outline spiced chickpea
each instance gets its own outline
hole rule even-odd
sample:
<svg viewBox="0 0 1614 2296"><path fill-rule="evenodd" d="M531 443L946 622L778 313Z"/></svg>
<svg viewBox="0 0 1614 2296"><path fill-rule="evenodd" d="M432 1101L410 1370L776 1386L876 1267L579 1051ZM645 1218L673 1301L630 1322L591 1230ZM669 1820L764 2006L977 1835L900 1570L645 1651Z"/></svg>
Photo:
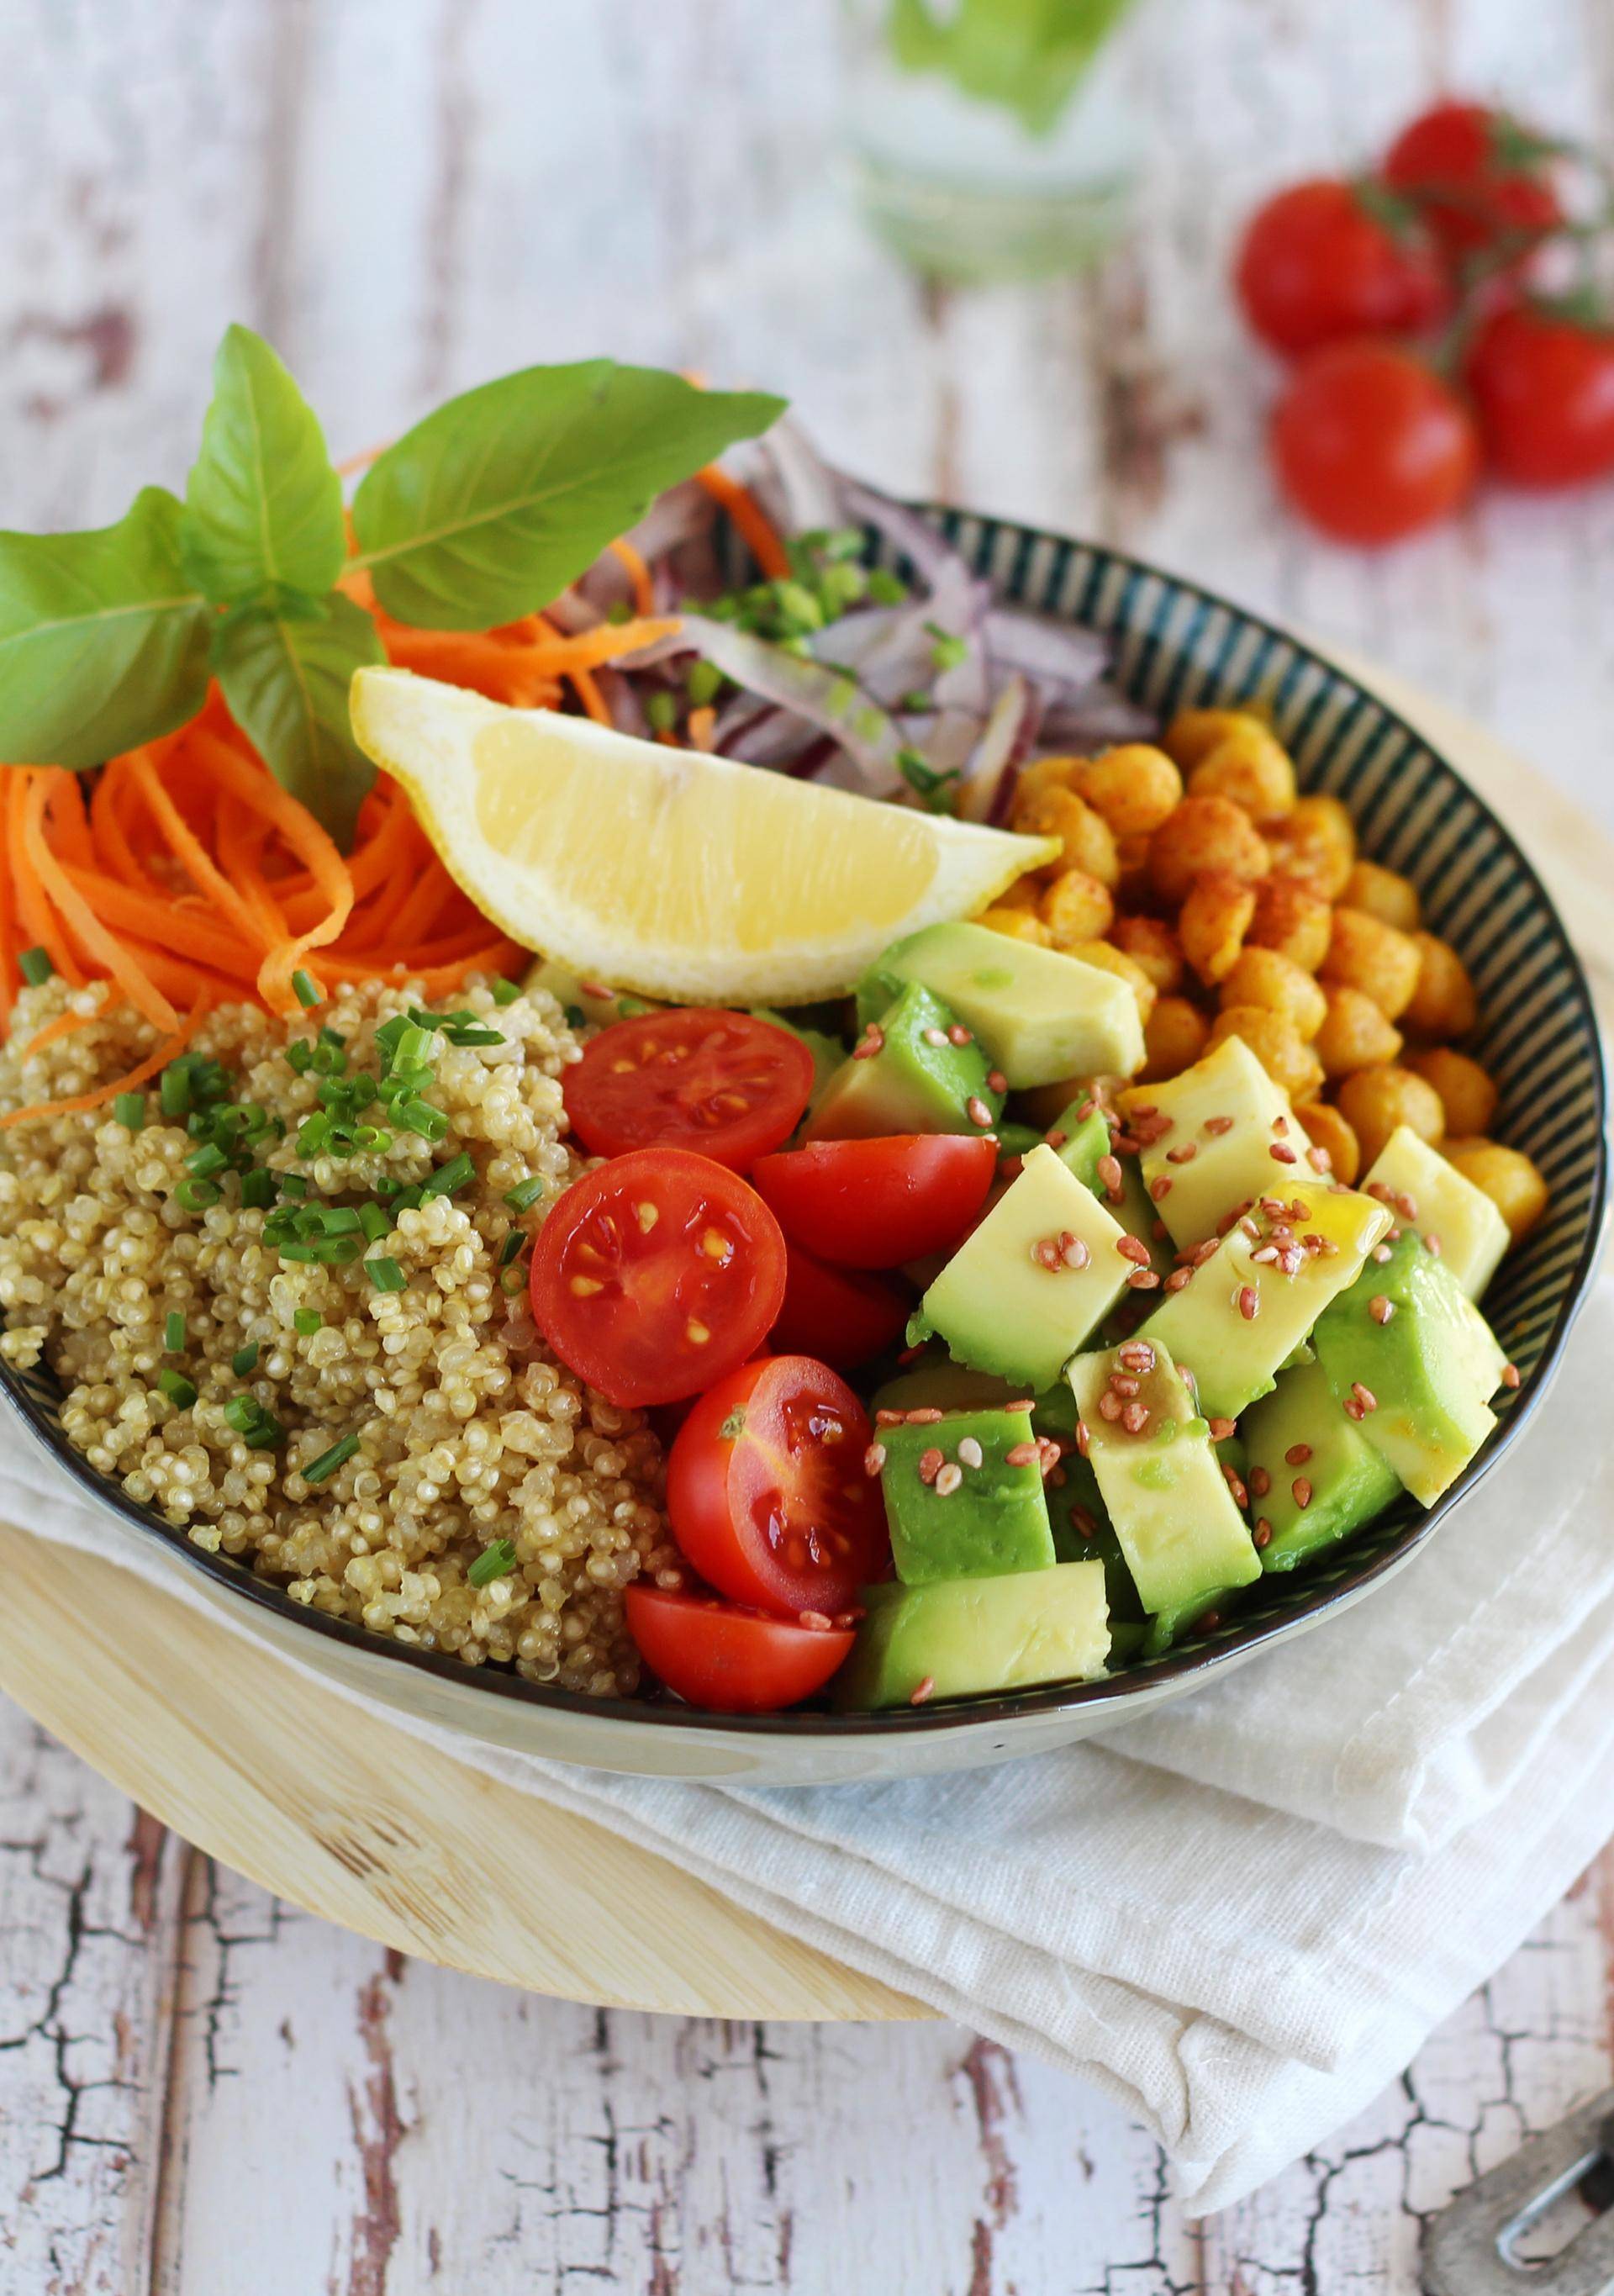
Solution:
<svg viewBox="0 0 1614 2296"><path fill-rule="evenodd" d="M1170 907L1184 901L1196 877L1208 873L1226 874L1252 883L1266 875L1270 863L1266 846L1243 810L1225 797L1186 797L1151 835L1149 849L1149 876L1157 897Z"/></svg>
<svg viewBox="0 0 1614 2296"><path fill-rule="evenodd" d="M1245 933L1255 912L1256 898L1253 887L1235 875L1219 873L1199 875L1194 881L1178 914L1177 932L1185 957L1202 980L1211 986L1225 978L1237 962Z"/></svg>
<svg viewBox="0 0 1614 2296"><path fill-rule="evenodd" d="M1286 816L1268 826L1274 868L1300 880L1330 902L1341 897L1356 859L1356 832L1348 810L1338 800L1328 796L1302 797Z"/></svg>
<svg viewBox="0 0 1614 2296"><path fill-rule="evenodd" d="M1329 948L1319 972L1325 984L1353 988L1370 996L1389 1021L1397 1020L1405 1010L1416 990L1420 972L1420 951L1412 938L1368 912L1343 906L1333 910Z"/></svg>
<svg viewBox="0 0 1614 2296"><path fill-rule="evenodd" d="M1475 991L1466 968L1454 948L1437 937L1421 931L1412 937L1418 953L1419 969L1414 990L1404 1013L1409 1027L1426 1037L1445 1040L1468 1034L1475 1026L1478 1015Z"/></svg>
<svg viewBox="0 0 1614 2296"><path fill-rule="evenodd" d="M1107 932L1115 911L1110 893L1100 880L1076 867L1060 873L1045 887L1038 913L1056 947L1065 951L1077 943L1099 939Z"/></svg>
<svg viewBox="0 0 1614 2296"><path fill-rule="evenodd" d="M1404 1123L1430 1144L1438 1144L1445 1134L1444 1111L1438 1095L1429 1082L1402 1066L1388 1064L1358 1070L1345 1078L1337 1094L1338 1106L1356 1134L1362 1162L1370 1168L1394 1132Z"/></svg>
<svg viewBox="0 0 1614 2296"><path fill-rule="evenodd" d="M1296 1112L1313 1145L1326 1153L1331 1176L1348 1185L1355 1182L1361 1169L1360 1144L1349 1122L1338 1108L1316 1099L1301 1106Z"/></svg>
<svg viewBox="0 0 1614 2296"><path fill-rule="evenodd" d="M1013 798L1016 803L1036 793L1075 788L1075 777L1085 760L1070 756L1056 756L1036 759L1021 766L1014 781Z"/></svg>
<svg viewBox="0 0 1614 2296"><path fill-rule="evenodd" d="M1163 750L1146 744L1127 744L1076 765L1070 784L1105 820L1118 840L1148 835L1164 821L1183 797L1183 779L1177 767Z"/></svg>
<svg viewBox="0 0 1614 2296"><path fill-rule="evenodd" d="M1359 858L1352 868L1341 898L1348 906L1370 914L1406 934L1415 931L1421 923L1421 903L1416 889L1405 875L1375 863Z"/></svg>
<svg viewBox="0 0 1614 2296"><path fill-rule="evenodd" d="M1059 839L1062 849L1057 865L1081 871L1111 889L1119 875L1115 838L1104 818L1071 789L1047 785L1027 792L1018 788L1011 809L1011 826L1024 833Z"/></svg>
<svg viewBox="0 0 1614 2296"><path fill-rule="evenodd" d="M1191 795L1219 794L1241 807L1258 824L1269 823L1290 812L1297 800L1294 768L1287 751L1268 728L1252 719L1245 720L1205 753L1189 774L1188 789Z"/></svg>
<svg viewBox="0 0 1614 2296"><path fill-rule="evenodd" d="M1073 945L1066 953L1125 980L1136 997L1142 1020L1146 1026L1159 995L1155 982L1145 969L1110 940L1094 939Z"/></svg>
<svg viewBox="0 0 1614 2296"><path fill-rule="evenodd" d="M1222 742L1249 728L1266 734L1270 730L1264 718L1254 711L1230 708L1184 708L1176 713L1163 736L1163 747L1185 772L1192 768Z"/></svg>
<svg viewBox="0 0 1614 2296"><path fill-rule="evenodd" d="M1274 949L1245 946L1219 986L1222 1004L1256 1004L1276 1011L1290 1022L1304 1041L1311 1042L1317 1035L1327 1012L1326 996L1313 975Z"/></svg>
<svg viewBox="0 0 1614 2296"><path fill-rule="evenodd" d="M1121 915L1114 919L1109 939L1143 969L1162 995L1173 994L1181 985L1184 972L1184 955L1175 929L1168 922L1146 915Z"/></svg>
<svg viewBox="0 0 1614 2296"><path fill-rule="evenodd" d="M1023 909L1035 913L1038 907L1045 887L1042 880L1035 873L1028 872L1014 882L997 896L994 906L1001 908Z"/></svg>
<svg viewBox="0 0 1614 2296"><path fill-rule="evenodd" d="M1206 1048L1210 1024L1200 1009L1181 996L1163 995L1159 997L1145 1027L1146 1060L1138 1080L1144 1082L1161 1082L1177 1075L1195 1062Z"/></svg>
<svg viewBox="0 0 1614 2296"><path fill-rule="evenodd" d="M975 921L980 927L1045 947L1053 946L1053 937L1036 914L1026 908L999 906L982 911Z"/></svg>
<svg viewBox="0 0 1614 2296"><path fill-rule="evenodd" d="M1448 1136L1459 1137L1484 1135L1495 1114L1499 1095L1494 1080L1478 1062L1446 1046L1438 1046L1410 1055L1405 1064L1430 1083L1441 1097Z"/></svg>
<svg viewBox="0 0 1614 2296"><path fill-rule="evenodd" d="M1274 873L1258 885L1256 913L1246 938L1250 945L1272 949L1308 972L1315 972L1328 951L1332 914L1326 899L1294 878Z"/></svg>
<svg viewBox="0 0 1614 2296"><path fill-rule="evenodd" d="M1326 989L1326 1012L1314 1043L1325 1074L1332 1079L1393 1062L1403 1047L1403 1036L1375 1002L1359 989L1335 985Z"/></svg>
<svg viewBox="0 0 1614 2296"><path fill-rule="evenodd" d="M1288 1020L1268 1007L1239 1004L1223 1010L1212 1025L1207 1049L1212 1049L1230 1036L1241 1037L1269 1074L1296 1104L1315 1095L1323 1082L1323 1068L1314 1051Z"/></svg>
<svg viewBox="0 0 1614 2296"><path fill-rule="evenodd" d="M1454 1168L1491 1199L1501 1212L1515 1242L1520 1240L1543 1218L1550 1201L1550 1192L1544 1177L1530 1158L1520 1152L1486 1137L1469 1137L1447 1141L1443 1151Z"/></svg>

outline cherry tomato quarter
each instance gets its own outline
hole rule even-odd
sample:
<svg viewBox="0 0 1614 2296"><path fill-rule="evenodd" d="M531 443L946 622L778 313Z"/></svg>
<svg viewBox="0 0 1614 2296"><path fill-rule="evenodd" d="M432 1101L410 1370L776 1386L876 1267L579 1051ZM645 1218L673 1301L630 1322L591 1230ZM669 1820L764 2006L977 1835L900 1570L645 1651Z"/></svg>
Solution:
<svg viewBox="0 0 1614 2296"><path fill-rule="evenodd" d="M856 1636L851 1629L809 1628L704 1595L668 1591L635 1582L624 1590L627 1628L646 1664L667 1686L692 1705L726 1713L769 1713L797 1703L820 1689L848 1655Z"/></svg>
<svg viewBox="0 0 1614 2296"><path fill-rule="evenodd" d="M815 1078L812 1053L793 1033L746 1013L707 1008L678 1008L636 1016L601 1030L562 1078L563 1097L572 1128L592 1153L611 1156L650 1146L682 1147L741 1171L790 1136L805 1110Z"/></svg>
<svg viewBox="0 0 1614 2296"><path fill-rule="evenodd" d="M832 1616L848 1609L860 1587L884 1570L890 1552L880 1480L865 1471L871 1426L860 1400L832 1369L803 1355L768 1357L743 1367L701 1396L674 1441L668 1465L668 1511L678 1546L699 1576L732 1600L786 1617Z"/></svg>
<svg viewBox="0 0 1614 2296"><path fill-rule="evenodd" d="M905 1330L913 1304L913 1292L891 1278L865 1271L830 1267L786 1237L787 1267L783 1306L768 1343L775 1352L809 1356L845 1372L870 1362L894 1346Z"/></svg>
<svg viewBox="0 0 1614 2296"><path fill-rule="evenodd" d="M984 1202L995 1174L997 1149L988 1139L952 1135L920 1135L827 1141L760 1160L753 1182L772 1207L788 1235L821 1259L852 1267L889 1268L945 1249L960 1240Z"/></svg>
<svg viewBox="0 0 1614 2296"><path fill-rule="evenodd" d="M1563 210L1553 181L1550 160L1515 158L1509 146L1528 140L1508 116L1483 104L1446 99L1419 116L1399 134L1387 155L1382 174L1390 186L1417 201L1450 256L1460 258L1519 234L1520 259L1528 255L1532 243L1563 222Z"/></svg>
<svg viewBox="0 0 1614 2296"><path fill-rule="evenodd" d="M1466 406L1422 360L1393 344L1367 340L1324 347L1298 365L1274 414L1269 443L1284 495L1313 524L1338 540L1369 545L1389 544L1456 512L1472 490L1480 459L1477 430Z"/></svg>
<svg viewBox="0 0 1614 2296"><path fill-rule="evenodd" d="M1449 289L1430 233L1413 211L1404 231L1394 230L1372 210L1372 189L1333 178L1315 178L1280 192L1258 209L1247 226L1235 263L1235 286L1252 331L1273 348L1288 356L1303 353L1331 341L1363 333L1421 332L1433 324L1449 305Z"/></svg>
<svg viewBox="0 0 1614 2296"><path fill-rule="evenodd" d="M1585 482L1614 468L1614 332L1531 304L1520 304L1495 315L1480 328L1466 367L1488 462L1498 476L1518 486L1544 488Z"/></svg>
<svg viewBox="0 0 1614 2296"><path fill-rule="evenodd" d="M561 1361L618 1406L635 1407L675 1402L719 1381L754 1353L777 1319L784 1295L785 1242L772 1212L750 1186L725 1166L678 1149L647 1149L623 1155L585 1175L554 1201L534 1241L530 1281L533 1319Z"/></svg>

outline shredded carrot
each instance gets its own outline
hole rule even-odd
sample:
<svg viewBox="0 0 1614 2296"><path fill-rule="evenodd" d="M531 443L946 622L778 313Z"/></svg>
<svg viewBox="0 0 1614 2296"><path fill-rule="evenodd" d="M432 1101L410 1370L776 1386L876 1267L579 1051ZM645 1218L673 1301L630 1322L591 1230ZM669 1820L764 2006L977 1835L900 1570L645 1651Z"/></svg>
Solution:
<svg viewBox="0 0 1614 2296"><path fill-rule="evenodd" d="M54 913L28 847L24 827L30 800L44 767L16 767L7 776L7 839L23 947L36 946L45 949L55 972L75 988L85 986L86 976Z"/></svg>
<svg viewBox="0 0 1614 2296"><path fill-rule="evenodd" d="M783 579L791 572L788 554L775 529L749 490L717 464L707 465L696 474L699 482L728 515L752 552L765 577Z"/></svg>
<svg viewBox="0 0 1614 2296"><path fill-rule="evenodd" d="M103 1000L94 1010L87 1013L70 1009L58 1015L41 1029L22 1049L21 1058L25 1061L51 1045L105 1018L125 1000L115 995Z"/></svg>
<svg viewBox="0 0 1614 2296"><path fill-rule="evenodd" d="M578 667L569 673L569 679L587 715L597 723L610 727L614 721L590 669Z"/></svg>
<svg viewBox="0 0 1614 2296"><path fill-rule="evenodd" d="M710 752L717 719L716 709L709 705L703 705L692 709L688 715L687 726L690 745L699 750Z"/></svg>
<svg viewBox="0 0 1614 2296"><path fill-rule="evenodd" d="M654 613L654 586L648 567L638 548L625 537L619 537L610 544L610 550L627 571L636 611L643 618Z"/></svg>
<svg viewBox="0 0 1614 2296"><path fill-rule="evenodd" d="M53 1102L38 1103L0 1115L0 1128L8 1128L55 1115L85 1111L104 1103L120 1093L143 1085L176 1056L192 1037L207 1008L205 998L200 997L172 1036L166 1038L157 1050L127 1073L110 1080L89 1092Z"/></svg>
<svg viewBox="0 0 1614 2296"><path fill-rule="evenodd" d="M37 877L42 890L93 963L101 964L135 1008L158 1029L171 1029L178 1024L176 1011L71 882L66 868L52 849L45 834L45 811L57 785L56 777L70 783L72 777L58 767L33 771L23 803L20 827L22 857Z"/></svg>

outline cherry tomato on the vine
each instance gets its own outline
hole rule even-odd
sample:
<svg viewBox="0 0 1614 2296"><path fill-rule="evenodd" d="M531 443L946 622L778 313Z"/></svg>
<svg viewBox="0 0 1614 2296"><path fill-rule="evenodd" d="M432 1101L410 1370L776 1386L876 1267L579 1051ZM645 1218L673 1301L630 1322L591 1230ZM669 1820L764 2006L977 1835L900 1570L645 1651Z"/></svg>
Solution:
<svg viewBox="0 0 1614 2296"><path fill-rule="evenodd" d="M1482 326L1471 350L1466 370L1489 463L1500 478L1523 487L1550 488L1590 480L1614 468L1614 330L1525 302L1497 313Z"/></svg>
<svg viewBox="0 0 1614 2296"><path fill-rule="evenodd" d="M1249 325L1261 339L1281 353L1299 354L1340 338L1369 332L1417 332L1431 325L1450 304L1449 288L1430 235L1410 208L1397 219L1395 201L1367 184L1320 177L1294 184L1264 202L1247 225L1235 263L1235 285Z"/></svg>
<svg viewBox="0 0 1614 2296"><path fill-rule="evenodd" d="M807 1106L815 1077L814 1059L806 1044L791 1031L743 1013L706 1008L677 1008L636 1016L602 1029L561 1079L564 1100L572 1128L589 1151L609 1156L654 1145L690 1150L741 1170L788 1138Z"/></svg>
<svg viewBox="0 0 1614 2296"><path fill-rule="evenodd" d="M1337 539L1364 545L1387 544L1429 525L1460 508L1473 487L1480 458L1476 427L1462 400L1423 360L1394 344L1369 340L1326 346L1299 365L1274 413L1270 442L1280 482L1290 501L1317 527Z"/></svg>
<svg viewBox="0 0 1614 2296"><path fill-rule="evenodd" d="M646 1663L666 1685L692 1705L728 1713L771 1712L799 1702L823 1686L848 1656L856 1638L853 1630L806 1627L700 1594L668 1591L635 1582L624 1590L627 1628Z"/></svg>
<svg viewBox="0 0 1614 2296"><path fill-rule="evenodd" d="M1516 157L1512 146L1529 141L1508 116L1483 104L1446 99L1411 121L1392 144L1382 168L1385 180L1395 189L1416 199L1450 255L1461 258L1514 239L1523 258L1536 242L1563 221L1563 214L1547 156Z"/></svg>

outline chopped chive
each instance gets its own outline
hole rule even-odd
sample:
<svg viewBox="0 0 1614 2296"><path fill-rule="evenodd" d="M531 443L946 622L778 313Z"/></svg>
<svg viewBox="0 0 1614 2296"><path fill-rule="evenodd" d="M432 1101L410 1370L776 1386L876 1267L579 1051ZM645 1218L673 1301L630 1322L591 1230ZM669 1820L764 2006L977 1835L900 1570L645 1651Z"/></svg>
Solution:
<svg viewBox="0 0 1614 2296"><path fill-rule="evenodd" d="M448 1131L448 1119L442 1111L417 1096L405 1101L397 1112L397 1119L400 1128L433 1143L440 1142Z"/></svg>
<svg viewBox="0 0 1614 2296"><path fill-rule="evenodd" d="M426 1058L430 1052L436 1030L435 1026L424 1026L410 1021L397 1041L393 1065L396 1070Z"/></svg>
<svg viewBox="0 0 1614 2296"><path fill-rule="evenodd" d="M479 1589L499 1578L510 1576L517 1567L518 1557L512 1543L506 1538L499 1538L487 1546L471 1562L467 1571L467 1583Z"/></svg>
<svg viewBox="0 0 1614 2296"><path fill-rule="evenodd" d="M335 1266L349 1265L359 1257L364 1249L364 1240L361 1236L343 1234L317 1240L307 1247L309 1256L315 1264Z"/></svg>
<svg viewBox="0 0 1614 2296"><path fill-rule="evenodd" d="M17 960L20 971L25 981L30 986L40 986L53 976L55 968L47 952L41 947L36 946L21 952Z"/></svg>
<svg viewBox="0 0 1614 2296"><path fill-rule="evenodd" d="M164 1334L165 1352L171 1354L180 1353L184 1347L186 1332L185 1319L182 1312L175 1310L168 1312L165 1317Z"/></svg>
<svg viewBox="0 0 1614 2296"><path fill-rule="evenodd" d="M724 683L724 674L716 664L705 660L700 660L692 665L686 677L686 688L691 702L697 706L708 705L714 701Z"/></svg>
<svg viewBox="0 0 1614 2296"><path fill-rule="evenodd" d="M181 1410L188 1409L197 1399L198 1390L194 1383L180 1373L166 1367L159 1372L157 1383L160 1390Z"/></svg>
<svg viewBox="0 0 1614 2296"><path fill-rule="evenodd" d="M677 701L672 693L665 690L659 690L650 694L643 705L646 722L653 732L670 731L676 723L678 712Z"/></svg>
<svg viewBox="0 0 1614 2296"><path fill-rule="evenodd" d="M179 1183L174 1192L174 1201L184 1211L197 1212L210 1208L220 1201L221 1192L216 1182L207 1177L190 1177Z"/></svg>
<svg viewBox="0 0 1614 2296"><path fill-rule="evenodd" d="M358 1217L363 1233L370 1242L377 1242L390 1231L392 1221L390 1216L378 1203L367 1202L358 1208Z"/></svg>
<svg viewBox="0 0 1614 2296"><path fill-rule="evenodd" d="M496 1006L505 1007L519 1000L523 992L517 983L502 976L495 979L490 990Z"/></svg>
<svg viewBox="0 0 1614 2296"><path fill-rule="evenodd" d="M395 1259L383 1255L367 1258L363 1264L375 1290L384 1293L398 1293L406 1288L407 1280L404 1271Z"/></svg>
<svg viewBox="0 0 1614 2296"><path fill-rule="evenodd" d="M324 1149L328 1142L330 1125L327 1115L316 1112L305 1119L299 1127L296 1140L299 1152L306 1156L316 1155Z"/></svg>
<svg viewBox="0 0 1614 2296"><path fill-rule="evenodd" d="M307 1188L307 1178L300 1175L288 1173L280 1176L281 1193L286 1197L299 1200L306 1198Z"/></svg>
<svg viewBox="0 0 1614 2296"><path fill-rule="evenodd" d="M317 1042L339 1049L345 1046L348 1040L346 1035L327 1025L322 1025L318 1032Z"/></svg>
<svg viewBox="0 0 1614 2296"><path fill-rule="evenodd" d="M187 1169L196 1177L207 1178L227 1168L230 1160L226 1152L213 1143L209 1143L196 1150L185 1159Z"/></svg>
<svg viewBox="0 0 1614 2296"><path fill-rule="evenodd" d="M160 1087L160 1100L163 1115L173 1118L186 1117L192 1110L192 1071L188 1062L182 1060L170 1063L162 1072Z"/></svg>
<svg viewBox="0 0 1614 2296"><path fill-rule="evenodd" d="M313 1009L323 1002L323 993L307 970L299 969L291 974L291 986L299 1004L305 1010Z"/></svg>
<svg viewBox="0 0 1614 2296"><path fill-rule="evenodd" d="M232 1372L238 1377L248 1377L257 1369L260 1351L258 1343L252 1341L236 1351L232 1357Z"/></svg>
<svg viewBox="0 0 1614 2296"><path fill-rule="evenodd" d="M305 1483L315 1484L325 1480L358 1451L360 1439L356 1433L348 1433L300 1471Z"/></svg>
<svg viewBox="0 0 1614 2296"><path fill-rule="evenodd" d="M931 659L938 670L946 670L962 666L968 660L969 651L968 643L963 637L943 633L936 641L932 648Z"/></svg>
<svg viewBox="0 0 1614 2296"><path fill-rule="evenodd" d="M242 1185L242 1200L243 1208L266 1210L274 1205L276 1192L275 1176L267 1168L257 1168L243 1175Z"/></svg>
<svg viewBox="0 0 1614 2296"><path fill-rule="evenodd" d="M502 1288L508 1296L514 1298L525 1288L528 1279L522 1269L517 1266L506 1267L500 1272L499 1280Z"/></svg>
<svg viewBox="0 0 1614 2296"><path fill-rule="evenodd" d="M233 1398L224 1406L222 1415L227 1424L239 1433L247 1434L257 1425L263 1415L263 1406L252 1396L242 1396Z"/></svg>
<svg viewBox="0 0 1614 2296"><path fill-rule="evenodd" d="M295 1309L293 1317L295 1332L300 1336L311 1337L323 1328L324 1319L319 1311L307 1308Z"/></svg>
<svg viewBox="0 0 1614 2296"><path fill-rule="evenodd" d="M905 603L908 595L907 586L889 570L877 567L870 570L868 578L868 596L876 603L890 605Z"/></svg>
<svg viewBox="0 0 1614 2296"><path fill-rule="evenodd" d="M323 1210L318 1215L320 1233L332 1236L352 1235L363 1233L363 1224L358 1210L348 1206L333 1206Z"/></svg>
<svg viewBox="0 0 1614 2296"><path fill-rule="evenodd" d="M504 1043L505 1039L503 1031L488 1027L467 1023L455 1025L445 1029L449 1042L456 1046L478 1046Z"/></svg>
<svg viewBox="0 0 1614 2296"><path fill-rule="evenodd" d="M391 1145L391 1134L385 1128L374 1126L366 1125L355 1128L353 1137L355 1149L364 1152L374 1152L383 1151Z"/></svg>
<svg viewBox="0 0 1614 2296"><path fill-rule="evenodd" d="M537 1176L529 1175L504 1194L504 1202L513 1211L520 1215L530 1209L545 1193L547 1183Z"/></svg>
<svg viewBox="0 0 1614 2296"><path fill-rule="evenodd" d="M394 1198L391 1208L396 1220L406 1210L418 1208L422 1201L422 1190L419 1184L400 1190Z"/></svg>
<svg viewBox="0 0 1614 2296"><path fill-rule="evenodd" d="M275 1448L284 1439L284 1431L278 1421L266 1411L260 1414L259 1417L245 1433L244 1439L250 1448Z"/></svg>
<svg viewBox="0 0 1614 2296"><path fill-rule="evenodd" d="M469 1153L462 1152L435 1172L422 1185L422 1197L452 1196L476 1177L476 1168Z"/></svg>
<svg viewBox="0 0 1614 2296"><path fill-rule="evenodd" d="M310 1041L305 1038L295 1038L287 1045L284 1055L289 1064L299 1073L306 1073L313 1062L314 1047Z"/></svg>
<svg viewBox="0 0 1614 2296"><path fill-rule="evenodd" d="M313 1243L291 1240L281 1242L277 1240L278 1253L283 1259L297 1264L313 1264L315 1259L315 1249Z"/></svg>
<svg viewBox="0 0 1614 2296"><path fill-rule="evenodd" d="M500 1250L498 1264L501 1267L507 1267L518 1256L528 1240L526 1232L520 1228L512 1228L505 1238Z"/></svg>
<svg viewBox="0 0 1614 2296"><path fill-rule="evenodd" d="M114 1120L130 1132L136 1132L143 1128L146 1111L145 1095L139 1092L128 1092L117 1095L113 1103Z"/></svg>

